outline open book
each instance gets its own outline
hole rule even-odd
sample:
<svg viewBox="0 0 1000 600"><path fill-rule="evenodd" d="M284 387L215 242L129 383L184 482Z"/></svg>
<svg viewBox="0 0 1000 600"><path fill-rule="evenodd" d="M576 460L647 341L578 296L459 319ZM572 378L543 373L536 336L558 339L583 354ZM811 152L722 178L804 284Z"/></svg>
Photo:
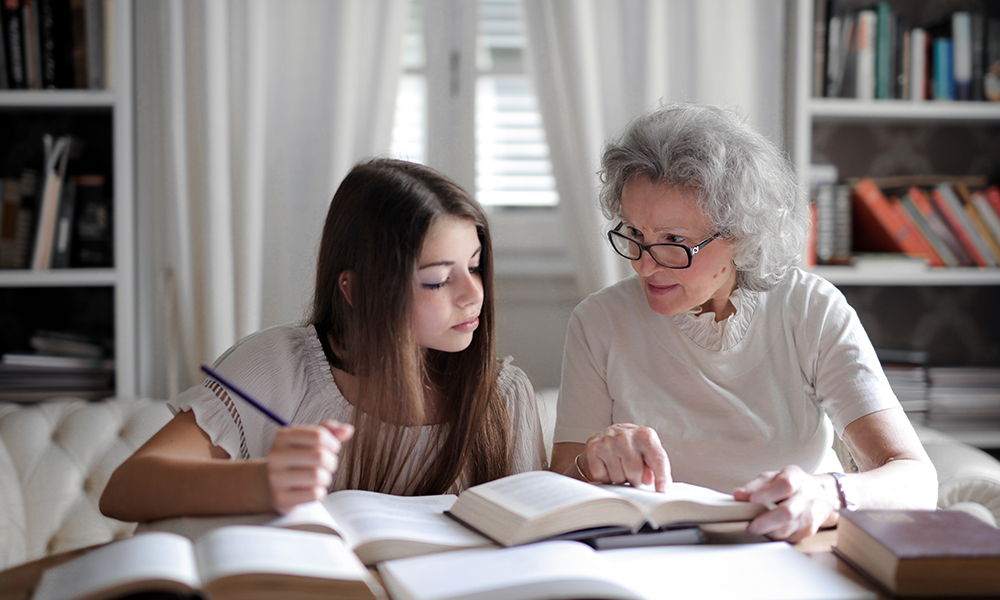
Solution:
<svg viewBox="0 0 1000 600"><path fill-rule="evenodd" d="M504 546L524 544L580 530L615 526L637 530L645 525L655 529L683 524L750 520L765 510L763 506L735 500L732 496L706 488L683 483L670 483L664 493L625 486L597 486L548 471L532 471L509 476L472 487L461 493L448 514Z"/></svg>
<svg viewBox="0 0 1000 600"><path fill-rule="evenodd" d="M570 541L548 541L509 548L468 550L388 561L378 565L379 574L392 600L522 600L587 598L625 600L668 598L696 598L706 600L874 600L876 595L783 542L754 544L657 547L596 551L584 544Z"/></svg>
<svg viewBox="0 0 1000 600"><path fill-rule="evenodd" d="M317 600L321 598L385 598L384 590L368 570L338 537L320 533L253 526L230 526L217 529L195 542L179 535L163 532L147 532L102 546L75 559L47 570L43 575L32 600L101 600L145 593L166 593L184 597L206 594L214 600L248 600L278 597L294 600Z"/></svg>
<svg viewBox="0 0 1000 600"><path fill-rule="evenodd" d="M312 531L338 535L365 565L371 565L384 560L449 550L494 545L490 540L451 519L444 514L457 499L454 495L406 497L359 490L341 490L330 494L320 501L301 504L285 515L279 516L272 514L214 517L184 517L161 520L141 525L139 531L166 531L183 535L194 540L221 526L237 524L250 524Z"/></svg>

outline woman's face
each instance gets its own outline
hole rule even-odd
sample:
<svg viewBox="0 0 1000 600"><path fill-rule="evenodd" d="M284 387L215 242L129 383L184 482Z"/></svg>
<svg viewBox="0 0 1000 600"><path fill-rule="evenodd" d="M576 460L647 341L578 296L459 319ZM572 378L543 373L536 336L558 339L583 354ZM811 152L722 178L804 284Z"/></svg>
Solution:
<svg viewBox="0 0 1000 600"><path fill-rule="evenodd" d="M475 224L469 220L445 217L432 224L424 241L418 265L413 318L417 343L422 348L450 352L458 352L468 347L479 324L479 315L483 304L484 296L480 265L482 248Z"/></svg>
<svg viewBox="0 0 1000 600"><path fill-rule="evenodd" d="M717 321L727 317L733 312L728 298L735 287L736 276L732 250L721 236L703 247L693 256L690 267L685 269L670 269L657 264L646 251L642 252L640 260L630 261L642 284L648 304L654 312L664 315L680 314L700 305L704 312L715 312ZM646 175L639 174L629 179L624 186L621 199L623 227L619 231L642 244L673 243L694 247L717 233L699 209L694 192L680 188L675 188L652 182Z"/></svg>

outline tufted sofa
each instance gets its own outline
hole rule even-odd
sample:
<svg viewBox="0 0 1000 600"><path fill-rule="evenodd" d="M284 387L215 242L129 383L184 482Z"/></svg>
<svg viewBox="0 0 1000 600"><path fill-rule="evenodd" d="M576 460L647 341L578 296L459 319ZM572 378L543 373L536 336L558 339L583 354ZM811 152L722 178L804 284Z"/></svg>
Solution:
<svg viewBox="0 0 1000 600"><path fill-rule="evenodd" d="M58 398L37 404L0 403L0 569L44 556L132 535L135 525L106 518L98 510L99 497L114 468L171 418L169 411L161 400L113 398L96 402ZM986 453L933 430L918 427L918 433L937 469L940 483L939 508L965 510L993 524L1000 522L1000 463ZM547 444L551 444L551 429L554 421L556 390L542 390L538 398Z"/></svg>

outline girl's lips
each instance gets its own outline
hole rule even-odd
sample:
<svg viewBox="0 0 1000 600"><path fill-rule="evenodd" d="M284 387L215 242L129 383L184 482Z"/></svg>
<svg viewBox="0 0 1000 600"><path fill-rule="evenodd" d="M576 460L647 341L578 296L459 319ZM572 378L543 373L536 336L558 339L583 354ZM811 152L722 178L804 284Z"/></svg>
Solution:
<svg viewBox="0 0 1000 600"><path fill-rule="evenodd" d="M677 284L667 285L657 285L647 282L646 287L649 292L654 295L664 295L668 293L677 287Z"/></svg>
<svg viewBox="0 0 1000 600"><path fill-rule="evenodd" d="M470 333L474 331L478 328L479 324L479 317L474 317L469 320L459 324L452 328L463 333Z"/></svg>

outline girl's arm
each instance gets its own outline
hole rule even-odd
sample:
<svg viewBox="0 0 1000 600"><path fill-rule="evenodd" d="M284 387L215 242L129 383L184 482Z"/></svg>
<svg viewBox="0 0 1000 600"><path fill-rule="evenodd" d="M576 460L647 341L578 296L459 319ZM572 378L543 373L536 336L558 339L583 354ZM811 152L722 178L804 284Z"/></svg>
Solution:
<svg viewBox="0 0 1000 600"><path fill-rule="evenodd" d="M149 521L168 517L285 512L298 503L323 498L339 464L338 457L342 443L353 435L353 427L333 422L312 426L283 427L276 436L267 460L232 461L226 451L212 444L210 438L197 424L192 410L178 414L114 471L101 497L100 510L107 516L125 521Z"/></svg>

